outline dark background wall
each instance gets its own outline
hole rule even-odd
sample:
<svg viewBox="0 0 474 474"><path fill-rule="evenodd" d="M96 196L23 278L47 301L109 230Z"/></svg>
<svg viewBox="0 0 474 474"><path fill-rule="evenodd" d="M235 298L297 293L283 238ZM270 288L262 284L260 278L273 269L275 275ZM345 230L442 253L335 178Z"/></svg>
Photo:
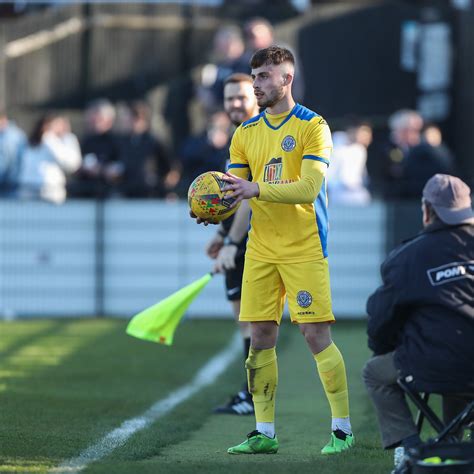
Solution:
<svg viewBox="0 0 474 474"><path fill-rule="evenodd" d="M455 79L455 83L453 88L454 106L452 126L452 136L457 152L457 157L473 190L474 176L474 3L469 10L465 12L458 12L455 16L455 20L457 36L457 43Z"/></svg>
<svg viewBox="0 0 474 474"><path fill-rule="evenodd" d="M308 104L317 108L328 118L340 118L353 113L367 117L385 117L395 110L404 107L414 107L416 96L416 79L414 74L401 70L399 63L399 48L400 26L402 21L417 18L417 9L409 5L382 5L358 9L334 17L322 18L305 26L300 30L298 38L298 48L304 66L305 80L308 85L305 99Z"/></svg>

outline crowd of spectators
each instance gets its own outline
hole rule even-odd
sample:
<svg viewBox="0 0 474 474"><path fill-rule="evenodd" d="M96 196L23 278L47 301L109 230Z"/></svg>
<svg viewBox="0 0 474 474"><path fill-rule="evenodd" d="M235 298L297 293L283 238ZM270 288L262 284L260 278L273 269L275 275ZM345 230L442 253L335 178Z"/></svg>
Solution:
<svg viewBox="0 0 474 474"><path fill-rule="evenodd" d="M128 197L132 198L163 197L178 183L179 176L172 166L167 150L150 129L150 110L146 102L134 102L128 107L123 129L119 132L114 128L116 117L115 107L108 100L100 99L90 104L84 113L85 133L80 142L72 131L68 118L60 114L46 114L39 118L28 137L4 112L0 116L0 196L23 199L39 199L58 204L63 203L67 197L82 198Z"/></svg>
<svg viewBox="0 0 474 474"><path fill-rule="evenodd" d="M106 99L98 99L87 105L84 114L84 133L79 141L72 131L68 118L61 114L46 114L39 119L28 137L4 112L0 113L0 196L24 199L40 199L58 204L69 198L170 198L185 197L188 186L197 175L208 170L219 169L226 158L232 126L222 108L223 82L231 73L249 73L249 58L257 49L267 47L276 41L272 26L265 18L251 18L241 29L234 25L225 25L218 29L215 35L208 63L201 67L194 94L202 112L203 129L188 137L181 143L165 143L154 134L151 125L151 110L146 101L134 102L121 109L118 118L116 106ZM454 157L443 142L440 128L433 124L425 124L420 114L412 110L398 110L388 120L389 135L385 141L372 142L372 128L369 122L351 119L344 130L334 130L334 151L328 173L328 188L332 204L367 205L373 198L392 199L416 198L428 178L437 173L456 174ZM302 100L304 93L303 74L300 69L295 75L294 94L297 100Z"/></svg>
<svg viewBox="0 0 474 474"><path fill-rule="evenodd" d="M151 131L151 111L149 105L142 101L135 102L122 109L120 127L116 125L116 107L107 99L100 99L89 104L84 113L85 132L80 141L73 132L68 118L61 114L48 113L39 118L28 137L4 112L0 114L0 198L40 199L58 204L65 201L66 197L81 198L123 197L128 198L171 198L184 197L191 181L199 174L209 170L218 169L226 159L232 128L228 117L222 110L212 109L206 120L207 127L201 132L187 138L174 157L167 146ZM361 121L352 121L345 130L333 132L334 149L328 173L328 191L332 203L346 205L366 205L375 197L386 199L416 198L428 178L436 173L457 174L453 155L443 142L440 128L433 124L423 125L423 118L416 111L402 110L396 112L389 120L390 135L384 143L373 146L371 124ZM372 153L372 168L367 172L368 154Z"/></svg>
<svg viewBox="0 0 474 474"><path fill-rule="evenodd" d="M391 115L388 120L389 136L387 140L373 150L371 174L374 178L371 184L372 189L377 195L386 199L414 199L419 196L427 180L436 173L455 175L457 174L454 158L450 151L443 142L440 128L434 124L425 124L421 115L413 110L401 109Z"/></svg>

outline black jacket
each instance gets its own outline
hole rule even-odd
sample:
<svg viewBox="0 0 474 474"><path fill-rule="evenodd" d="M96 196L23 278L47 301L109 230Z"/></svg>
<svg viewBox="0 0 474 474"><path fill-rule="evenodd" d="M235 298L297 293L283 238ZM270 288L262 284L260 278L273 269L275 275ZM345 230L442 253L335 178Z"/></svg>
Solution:
<svg viewBox="0 0 474 474"><path fill-rule="evenodd" d="M126 197L140 198L151 197L163 197L166 193L164 187L164 179L170 170L171 166L167 152L165 148L157 138L149 131L141 133L132 133L122 138L121 146L121 161L124 167L123 181L121 187L122 191Z"/></svg>
<svg viewBox="0 0 474 474"><path fill-rule="evenodd" d="M412 375L419 391L444 392L474 391L474 225L449 226L438 224L429 227L416 237L404 243L391 252L381 268L383 285L370 296L367 303L369 347L378 355L395 350L395 364L402 375Z"/></svg>

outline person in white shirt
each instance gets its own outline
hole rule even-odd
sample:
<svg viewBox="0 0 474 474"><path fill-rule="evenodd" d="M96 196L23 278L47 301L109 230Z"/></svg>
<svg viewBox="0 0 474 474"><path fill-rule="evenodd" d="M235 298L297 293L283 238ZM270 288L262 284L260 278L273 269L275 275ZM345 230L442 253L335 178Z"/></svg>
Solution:
<svg viewBox="0 0 474 474"><path fill-rule="evenodd" d="M366 187L367 177L366 163L367 161L367 149L372 140L372 129L367 123L361 122L348 127L346 133L340 134L341 140L334 140L334 147L327 175L330 204L336 204L358 206L366 205L370 202L371 198L370 194Z"/></svg>
<svg viewBox="0 0 474 474"><path fill-rule="evenodd" d="M82 159L79 143L76 136L71 132L69 120L61 115L44 115L36 124L29 138L29 144L25 149L22 155L19 177L19 197L25 199L40 199L58 204L64 203L67 194L66 189L67 176L73 173L80 167Z"/></svg>

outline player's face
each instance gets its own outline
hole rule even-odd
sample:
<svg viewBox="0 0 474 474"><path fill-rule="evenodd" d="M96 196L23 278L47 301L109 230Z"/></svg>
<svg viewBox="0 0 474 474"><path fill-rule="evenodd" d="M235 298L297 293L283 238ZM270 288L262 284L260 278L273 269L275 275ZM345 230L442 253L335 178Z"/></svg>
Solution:
<svg viewBox="0 0 474 474"><path fill-rule="evenodd" d="M255 95L257 99L258 106L262 108L272 107L282 100L286 93L285 75L281 66L272 64L268 65L264 65L258 68L252 70L253 86Z"/></svg>
<svg viewBox="0 0 474 474"><path fill-rule="evenodd" d="M224 108L233 124L238 125L247 120L258 113L256 102L256 98L254 94L252 84L248 82L240 82L238 83L228 83L224 89Z"/></svg>

